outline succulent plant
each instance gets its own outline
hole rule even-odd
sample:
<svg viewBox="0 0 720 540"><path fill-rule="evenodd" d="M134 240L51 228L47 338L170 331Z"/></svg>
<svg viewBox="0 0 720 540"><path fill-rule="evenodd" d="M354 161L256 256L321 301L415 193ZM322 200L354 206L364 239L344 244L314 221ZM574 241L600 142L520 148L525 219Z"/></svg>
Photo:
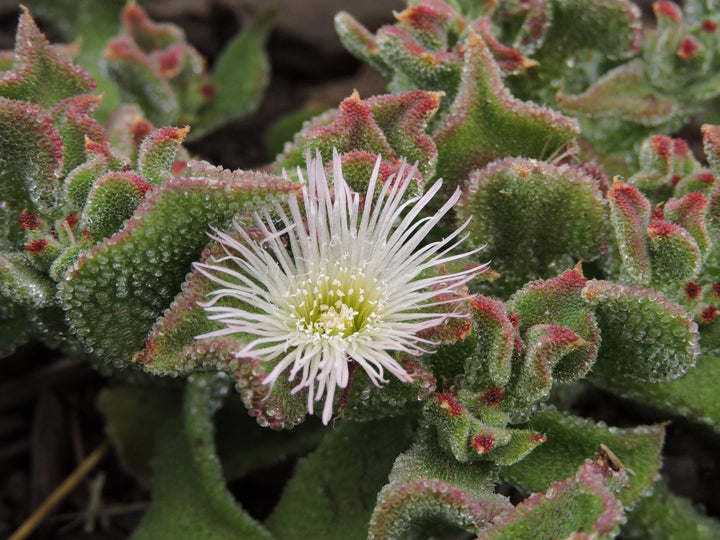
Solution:
<svg viewBox="0 0 720 540"><path fill-rule="evenodd" d="M1 351L31 336L135 379L102 392L99 404L122 462L145 484L152 477L153 502L133 538L447 538L459 529L480 538L718 538L720 524L671 491L660 477L666 418L703 426L711 438L720 433L718 299L720 295L720 126L702 126L706 168L683 139L670 137L691 113L715 119L716 13L700 1L655 3L656 30L641 29L638 9L629 0L535 1L418 0L396 15L398 22L371 33L345 12L334 20L341 40L351 52L389 77L388 94L361 98L357 92L304 125L265 171L232 171L192 158L182 144L191 131L176 122L210 130L227 111L202 88L243 75L221 60L213 75L205 75L200 58L175 27L154 24L134 2L122 12L125 35L109 43L105 56L121 90L141 106L118 106L104 128L92 116L100 101L92 78L48 43L26 11L21 18L12 64L0 80ZM260 523L241 509L225 486L226 480L281 459L305 454L269 517ZM651 408L658 423L620 428L579 416L575 404L585 391ZM247 31L261 45L267 20ZM263 64L262 54L245 45L250 64ZM331 429L307 418L316 413ZM513 505L509 489L525 499Z"/></svg>

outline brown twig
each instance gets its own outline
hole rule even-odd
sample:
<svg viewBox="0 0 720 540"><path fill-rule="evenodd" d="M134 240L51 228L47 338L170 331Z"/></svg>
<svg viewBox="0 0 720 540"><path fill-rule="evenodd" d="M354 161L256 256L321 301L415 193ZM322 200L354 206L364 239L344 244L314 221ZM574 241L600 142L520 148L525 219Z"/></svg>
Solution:
<svg viewBox="0 0 720 540"><path fill-rule="evenodd" d="M7 540L25 540L40 524L55 507L78 486L99 463L108 451L110 447L110 443L106 440L87 457L66 479L31 515Z"/></svg>

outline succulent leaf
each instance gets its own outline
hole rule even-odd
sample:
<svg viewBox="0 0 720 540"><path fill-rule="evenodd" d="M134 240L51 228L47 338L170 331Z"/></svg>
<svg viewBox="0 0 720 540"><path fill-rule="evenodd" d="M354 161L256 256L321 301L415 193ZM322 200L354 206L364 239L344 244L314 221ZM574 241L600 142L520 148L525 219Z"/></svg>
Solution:
<svg viewBox="0 0 720 540"><path fill-rule="evenodd" d="M644 284L649 283L651 276L651 263L646 242L646 230L650 223L651 210L649 201L634 186L622 183L616 178L613 182L612 189L607 193L610 207L610 215L622 261L623 270L634 282Z"/></svg>
<svg viewBox="0 0 720 540"><path fill-rule="evenodd" d="M257 108L269 82L270 64L264 49L274 18L273 12L268 11L249 25L243 32L228 45L217 60L213 71L210 76L209 86L205 86L205 91L212 87L212 97L198 112L198 117L193 123L193 129L189 140L194 140L224 124L245 116Z"/></svg>
<svg viewBox="0 0 720 540"><path fill-rule="evenodd" d="M476 337L477 343L475 354L469 357L464 366L465 378L463 382L464 387L475 389L484 382L484 377L486 372L490 382L499 387L503 387L510 380L512 365L512 355L515 342L515 329L507 314L507 309L504 303L478 294L467 303L473 320L473 332Z"/></svg>
<svg viewBox="0 0 720 540"><path fill-rule="evenodd" d="M650 283L656 289L670 292L674 291L695 279L700 271L702 262L702 254L696 242L686 229L661 220L653 220L647 229L648 247L652 269L652 275Z"/></svg>
<svg viewBox="0 0 720 540"><path fill-rule="evenodd" d="M659 126L668 122L681 113L681 106L674 100L664 96L650 85L646 80L644 63L639 60L635 60L609 71L589 88L580 94L566 94L560 90L556 97L560 109L567 114L581 115L593 118L604 117L613 117L647 126Z"/></svg>
<svg viewBox="0 0 720 540"><path fill-rule="evenodd" d="M96 180L87 197L80 222L80 227L97 239L108 238L118 231L126 220L131 217L143 199L147 191L151 189L151 185L138 175L128 172L109 172Z"/></svg>
<svg viewBox="0 0 720 540"><path fill-rule="evenodd" d="M448 181L451 187L457 185L474 169L483 167L494 160L508 156L522 156L541 159L552 155L571 143L578 134L579 128L575 121L542 107L515 99L503 85L499 68L481 37L471 30L465 44L465 59L460 86L449 113L432 135L438 149L438 159L437 174Z"/></svg>
<svg viewBox="0 0 720 540"><path fill-rule="evenodd" d="M121 464L145 487L150 487L153 472L152 463L158 432L162 430L162 425L170 418L177 416L183 396L176 391L154 387L132 386L105 387L98 396L97 406L106 421L106 432L117 454ZM144 421L139 423L137 419L142 416Z"/></svg>
<svg viewBox="0 0 720 540"><path fill-rule="evenodd" d="M557 62L557 56L564 57L583 50L591 49L600 51L609 58L616 59L630 57L637 53L641 35L640 23L641 23L640 11L634 3L626 0L587 0L573 1L553 0L546 3L550 11L548 17L552 22L543 36L542 45L537 52L542 63L550 63L551 58Z"/></svg>
<svg viewBox="0 0 720 540"><path fill-rule="evenodd" d="M697 325L684 308L668 299L663 293L635 286L628 286L601 280L590 280L581 293L594 310L602 337L602 342L593 376L606 380L619 381L626 378L653 383L675 379L686 373L694 364L699 350Z"/></svg>
<svg viewBox="0 0 720 540"><path fill-rule="evenodd" d="M66 276L60 287L60 297L70 324L80 339L100 357L125 364L142 348L143 342L154 321L170 303L192 261L198 257L207 243L206 231L211 224L219 228L225 227L235 214L256 209L299 189L299 185L270 175L258 173L232 173L220 170L215 177L178 178L165 181L147 194L142 204L121 231L83 254ZM113 310L107 310L107 304L112 304Z"/></svg>
<svg viewBox="0 0 720 540"><path fill-rule="evenodd" d="M512 507L507 499L491 492L495 476L494 468L489 463L462 464L448 458L437 448L432 440L422 436L409 450L399 455L395 461L387 484L379 494L377 505L373 512L368 533L368 539L399 539L411 537L426 529L428 523L444 523L479 534L493 518L506 512Z"/></svg>
<svg viewBox="0 0 720 540"><path fill-rule="evenodd" d="M195 376L189 380L182 409L169 417L160 425L155 444L155 457L153 471L153 500L141 523L133 534L133 539L171 539L186 536L219 540L238 536L252 540L271 540L272 536L262 526L243 511L226 487L221 466L216 454L212 416L220 405L220 398L228 380L212 375Z"/></svg>
<svg viewBox="0 0 720 540"><path fill-rule="evenodd" d="M560 258L592 260L600 256L604 248L605 204L600 189L590 176L568 166L559 166L525 158L509 158L492 163L484 169L470 174L463 196L458 206L458 218L460 222L470 219L468 229L471 233L469 243L475 246L488 245L482 255L492 258L494 267L506 275L512 285L523 283L530 279L547 275L549 266Z"/></svg>
<svg viewBox="0 0 720 540"><path fill-rule="evenodd" d="M5 253L0 251L0 293L3 297L3 301L32 308L40 308L55 304L55 284L50 280L31 263L30 259L31 255L15 252Z"/></svg>
<svg viewBox="0 0 720 540"><path fill-rule="evenodd" d="M691 191L683 197L679 199L671 198L664 204L663 211L666 219L675 224L683 228L690 234L697 244L703 257L707 257L712 247L712 243L708 231L705 218L709 207L709 201L703 194L697 191Z"/></svg>
<svg viewBox="0 0 720 540"><path fill-rule="evenodd" d="M157 184L175 177L171 173L171 168L180 146L190 130L189 127L182 128L166 127L152 131L144 140L138 149L137 164L138 170L143 179L152 184Z"/></svg>
<svg viewBox="0 0 720 540"><path fill-rule="evenodd" d="M630 539L657 538L659 539L684 538L699 540L710 540L720 537L720 522L706 515L687 498L679 496L671 492L666 483L661 481L656 486L652 494L642 499L636 507L628 515L628 523L622 528L622 537Z"/></svg>
<svg viewBox="0 0 720 540"><path fill-rule="evenodd" d="M351 15L346 12L342 11L335 15L334 22L335 28L344 47L356 57L368 63L383 74L388 76L391 72L391 69L382 58L378 51L377 44L375 37Z"/></svg>
<svg viewBox="0 0 720 540"><path fill-rule="evenodd" d="M558 538L596 538L609 539L615 537L625 519L622 504L614 498L618 479L612 477L617 475L597 462L588 461L581 465L574 476L548 486L546 492L534 494L497 520L483 535L483 539L493 540L521 538L532 538L547 540ZM625 476L624 471L620 476Z"/></svg>
<svg viewBox="0 0 720 540"><path fill-rule="evenodd" d="M2 166L0 170L0 198L7 206L10 239L16 241L21 238L19 221L21 212L25 210L32 211L37 209L46 214L53 214L60 203L60 176L63 164L63 142L50 114L39 106L0 97L0 147L2 151Z"/></svg>
<svg viewBox="0 0 720 540"><path fill-rule="evenodd" d="M617 497L626 505L632 505L651 492L661 464L661 453L665 432L663 424L620 429L564 413L552 408L547 408L535 414L530 422L524 427L544 433L547 441L521 461L501 470L502 478L522 490L529 493L547 489L550 484L563 478L595 453L601 443L608 447L619 459L628 471L628 489L621 490Z"/></svg>
<svg viewBox="0 0 720 540"><path fill-rule="evenodd" d="M364 540L368 533L368 524L377 492L386 480L396 455L408 445L412 432L407 417L365 423L345 422L334 431L330 431L317 450L301 463L286 487L279 502L265 524L270 531L279 538L303 540L309 538L326 539L343 538Z"/></svg>
<svg viewBox="0 0 720 540"><path fill-rule="evenodd" d="M717 383L720 379L720 362L716 356L708 355L702 355L697 360L697 365L681 378L657 384L650 384L628 380L621 380L617 379L610 384L600 385L606 390L646 406L650 406L671 415L679 416L700 424L708 426L716 433L720 433L720 403L717 398L718 392Z"/></svg>
<svg viewBox="0 0 720 540"><path fill-rule="evenodd" d="M563 371L572 376L578 377L578 373L583 374L588 371L596 354L597 346L582 338L575 332L569 328L550 324L539 324L531 327L526 331L524 339L525 356L520 367L516 380L513 381L512 393L517 396L514 401L526 400L529 404L547 397L549 393L553 382L554 369L558 363L566 364Z"/></svg>
<svg viewBox="0 0 720 540"><path fill-rule="evenodd" d="M0 79L0 96L9 99L27 101L47 109L51 108L66 98L89 93L95 89L95 83L87 72L63 58L50 44L40 31L26 8L23 9L17 31L15 53L12 70L3 73Z"/></svg>
<svg viewBox="0 0 720 540"><path fill-rule="evenodd" d="M334 148L343 155L343 166L344 176L352 188L363 193L367 187L367 167L374 165L377 156L382 156L381 176L385 179L397 171L403 158L411 163L417 160L421 179L429 179L434 175L437 156L437 150L431 138L425 135L425 129L430 118L435 114L440 102L440 94L426 91L415 91L397 95L378 95L362 101L356 91L342 102L337 111L329 111L308 122L281 155L277 157L275 164L276 170L304 165L307 150L319 151L324 160L331 160ZM353 161L355 165L346 166L349 159Z"/></svg>
<svg viewBox="0 0 720 540"><path fill-rule="evenodd" d="M531 282L511 297L509 307L517 316L519 321L518 332L535 354L541 353L546 346L550 347L545 353L552 351L554 346L571 347L558 360L552 368L552 377L560 382L574 382L585 376L594 364L600 342L600 335L596 318L582 296L583 287L588 283L578 268L563 272L554 279ZM547 338L556 332L558 340ZM528 334L532 328L536 328L529 337Z"/></svg>
<svg viewBox="0 0 720 540"><path fill-rule="evenodd" d="M489 393L500 393L499 400L503 401L502 393L497 387L480 394L464 391L458 393L444 392L432 397L427 403L424 410L424 417L427 424L434 431L431 446L436 445L448 456L452 456L458 463L470 463L480 461L488 461L503 465L508 465L520 460L545 441L543 436L535 431L507 428L509 416L498 411L491 410L499 404L486 402Z"/></svg>
<svg viewBox="0 0 720 540"><path fill-rule="evenodd" d="M62 139L64 148L63 163L63 176L86 161L86 140L89 139L100 145L109 145L109 139L105 129L92 117L100 103L101 99L92 95L82 95L66 98L52 109L52 116Z"/></svg>

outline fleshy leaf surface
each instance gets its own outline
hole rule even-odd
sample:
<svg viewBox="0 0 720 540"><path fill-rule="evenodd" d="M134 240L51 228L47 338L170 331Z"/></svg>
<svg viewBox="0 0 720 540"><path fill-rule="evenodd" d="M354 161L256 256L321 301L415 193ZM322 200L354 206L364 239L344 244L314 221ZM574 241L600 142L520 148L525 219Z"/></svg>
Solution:
<svg viewBox="0 0 720 540"><path fill-rule="evenodd" d="M367 537L368 524L377 492L386 480L395 456L409 444L412 431L406 417L387 420L363 423L355 422L345 422L334 431L329 433L318 449L299 465L293 477L286 486L281 499L265 524L273 534L286 540L315 538L319 540L342 538L363 540Z"/></svg>
<svg viewBox="0 0 720 540"><path fill-rule="evenodd" d="M720 522L710 517L694 506L690 500L672 493L665 483L661 481L656 486L652 494L642 499L636 507L628 515L628 522L622 529L623 538L640 540L650 538L660 540L682 539L695 540L711 540L720 538Z"/></svg>
<svg viewBox="0 0 720 540"><path fill-rule="evenodd" d="M533 416L527 427L540 431L546 435L547 441L521 461L501 470L501 477L525 492L533 492L547 489L550 484L565 477L597 451L600 443L604 444L617 456L628 471L628 489L621 490L617 497L626 505L633 504L652 491L661 463L661 451L666 430L662 424L629 428L616 428L561 412L553 408L547 408Z"/></svg>
<svg viewBox="0 0 720 540"><path fill-rule="evenodd" d="M40 31L26 8L24 7L17 30L15 54L12 70L3 72L0 77L0 96L10 99L27 101L45 108L53 107L63 99L82 94L87 94L95 89L95 83L88 73L64 59L50 44L46 38Z"/></svg>
<svg viewBox="0 0 720 540"><path fill-rule="evenodd" d="M441 124L432 134L438 149L437 175L449 182L450 187L455 186L464 180L471 170L483 167L492 161L509 156L522 156L540 159L546 158L561 150L577 136L579 131L578 124L573 120L530 102L523 102L513 97L503 84L499 68L483 40L478 35L471 31L465 44L465 62L459 89L450 111Z"/></svg>
<svg viewBox="0 0 720 540"><path fill-rule="evenodd" d="M592 376L607 380L624 380L628 378L653 383L675 379L686 373L694 364L699 351L698 326L684 308L673 302L662 293L656 291L635 286L628 286L600 280L590 280L581 293L594 309L603 341Z"/></svg>
<svg viewBox="0 0 720 540"><path fill-rule="evenodd" d="M597 462L587 461L580 466L575 475L565 480L556 482L547 487L546 492L534 494L503 516L481 537L485 540L508 540L518 538L534 538L540 540L551 540L557 538L594 538L607 539L614 538L619 531L620 526L625 520L622 504L614 496L618 479L610 478L616 474ZM620 476L626 477L624 472Z"/></svg>
<svg viewBox="0 0 720 540"><path fill-rule="evenodd" d="M433 439L426 433L407 451L398 456L389 477L389 483L381 490L371 520L367 539L380 540L397 540L414 537L426 531L429 523L443 523L479 534L493 518L506 512L512 507L506 498L491 492L496 477L494 467L487 463L461 464L440 451Z"/></svg>
<svg viewBox="0 0 720 540"><path fill-rule="evenodd" d="M142 521L131 537L135 540L153 539L160 540L187 537L223 540L241 537L250 540L271 540L272 536L257 522L242 510L226 487L221 466L216 454L212 416L220 405L220 398L228 381L213 375L197 375L189 379L182 410L172 415L161 425L157 435L153 465L153 500Z"/></svg>
<svg viewBox="0 0 720 540"><path fill-rule="evenodd" d="M213 177L178 178L164 182L147 194L142 204L120 232L84 253L66 275L60 287L60 297L70 324L81 340L101 357L127 364L140 349L153 323L179 291L180 285L193 260L197 259L208 242L206 233L210 225L225 228L236 214L254 210L297 191L301 186L277 177L260 173L232 173L225 171Z"/></svg>
<svg viewBox="0 0 720 540"><path fill-rule="evenodd" d="M605 203L598 185L590 176L568 166L559 166L525 158L508 158L493 163L484 169L471 173L458 206L458 220L462 222L471 218L468 229L471 233L469 243L474 246L488 245L482 255L493 260L493 267L516 278L518 283L547 274L548 266L560 258L592 260L600 256L604 247Z"/></svg>

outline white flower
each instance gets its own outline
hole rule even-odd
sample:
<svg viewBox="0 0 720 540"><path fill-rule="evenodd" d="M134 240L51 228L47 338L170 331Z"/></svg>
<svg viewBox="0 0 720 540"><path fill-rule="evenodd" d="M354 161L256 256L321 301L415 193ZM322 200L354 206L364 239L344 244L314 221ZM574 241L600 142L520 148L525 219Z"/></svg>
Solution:
<svg viewBox="0 0 720 540"><path fill-rule="evenodd" d="M356 362L379 387L386 370L405 383L412 379L389 352L400 351L415 355L428 352L421 345L432 343L417 336L420 331L433 327L458 314L433 309L444 302L433 300L439 295L457 290L481 270L478 266L458 273L420 278L425 270L475 253L452 254L464 225L443 240L422 245L431 230L459 200L459 189L433 216L416 219L442 185L439 180L423 196L401 201L410 182L416 175L416 169L404 166L396 177L385 182L375 199L380 160L376 162L362 207L359 195L351 192L342 175L340 156L335 152L332 191L327 182L321 157L307 160L307 181L302 189L303 211L295 196L288 198L289 216L279 204L275 209L285 228L277 230L268 211L254 217L264 237L258 244L236 223L234 232L242 241L216 230L214 238L228 254L218 261L228 266L196 263L195 268L222 287L210 293L211 301L202 304L210 319L225 324L225 328L198 337L198 339L240 333L255 336L236 356L277 362L263 383L271 385L289 368L289 380L296 382L293 393L307 387L308 411L313 413L313 402L325 397L322 419L326 425L331 418L335 389L348 386L350 360ZM216 305L224 296L240 300L248 309Z"/></svg>

